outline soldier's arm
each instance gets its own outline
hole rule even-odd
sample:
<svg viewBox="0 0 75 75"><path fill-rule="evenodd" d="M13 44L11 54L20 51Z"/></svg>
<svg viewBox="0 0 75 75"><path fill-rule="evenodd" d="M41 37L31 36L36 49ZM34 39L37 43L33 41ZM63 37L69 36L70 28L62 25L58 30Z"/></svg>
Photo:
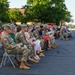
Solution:
<svg viewBox="0 0 75 75"><path fill-rule="evenodd" d="M32 34L31 32L30 38L34 38L33 32Z"/></svg>
<svg viewBox="0 0 75 75"><path fill-rule="evenodd" d="M16 37L17 43L21 43L22 46L25 42L25 41L19 32L15 37Z"/></svg>
<svg viewBox="0 0 75 75"><path fill-rule="evenodd" d="M20 39L19 41L20 36L19 38L20 35L18 33L15 35L17 43L20 43Z"/></svg>
<svg viewBox="0 0 75 75"><path fill-rule="evenodd" d="M35 37L37 37L37 34L34 30L33 35Z"/></svg>
<svg viewBox="0 0 75 75"><path fill-rule="evenodd" d="M6 38L2 38L1 40L4 48L9 49L15 48L16 46L9 43L9 42Z"/></svg>

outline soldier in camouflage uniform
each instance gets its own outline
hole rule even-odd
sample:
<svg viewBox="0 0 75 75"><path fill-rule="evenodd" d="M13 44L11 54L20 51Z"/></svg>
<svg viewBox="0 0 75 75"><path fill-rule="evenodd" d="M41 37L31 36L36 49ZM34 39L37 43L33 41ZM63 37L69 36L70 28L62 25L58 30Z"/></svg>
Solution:
<svg viewBox="0 0 75 75"><path fill-rule="evenodd" d="M20 54L21 52L22 55L20 67L20 69L29 69L31 68L27 66L27 62L28 56L30 52L31 51L26 50L28 49L26 48L19 47L21 46L19 44L15 44L15 43L9 34L11 31L10 30L10 26L5 26L4 29L5 29L2 35L2 36L1 40L4 47L4 50L5 48L7 52L11 54Z"/></svg>
<svg viewBox="0 0 75 75"><path fill-rule="evenodd" d="M62 26L61 30L60 31L60 38L64 40L68 40L68 34L66 33L65 26Z"/></svg>
<svg viewBox="0 0 75 75"><path fill-rule="evenodd" d="M55 44L54 31L52 30L52 28L50 29L50 31L47 30L47 25L44 25L44 28L43 28L44 30L43 30L43 35L42 36L49 36L50 37L50 40L47 41L46 39L45 42L48 43L46 44L48 46L48 48L51 48L52 47L52 48L56 48L56 44ZM48 45L47 44L48 44ZM45 47L45 46L44 47Z"/></svg>
<svg viewBox="0 0 75 75"><path fill-rule="evenodd" d="M36 48L38 48L37 50L37 52L35 52L35 55L36 55L36 53L39 53L38 55L40 56L43 56L44 57L43 50L41 50L41 46L40 46L40 40L35 38L33 35L33 33L31 31L32 30L32 27L30 25L28 29L29 38L28 39L30 39L30 42L32 42L33 45L35 41L35 46L34 46L34 49L36 51ZM39 47L39 48L38 47Z"/></svg>
<svg viewBox="0 0 75 75"><path fill-rule="evenodd" d="M48 40L44 38L44 48L47 52L48 48L51 48L50 40ZM47 26L45 25L43 25L42 37L47 36L49 36L45 33L47 33Z"/></svg>
<svg viewBox="0 0 75 75"><path fill-rule="evenodd" d="M28 28L28 32L30 36L30 38L35 38L32 32L31 33L32 27L33 26L29 26Z"/></svg>
<svg viewBox="0 0 75 75"><path fill-rule="evenodd" d="M40 40L40 45L43 50L44 44L44 40L39 34L40 27L39 26L35 26L35 31L33 32L33 36L37 39L35 40Z"/></svg>
<svg viewBox="0 0 75 75"><path fill-rule="evenodd" d="M50 27L50 32L49 30L46 34L50 36L50 40L51 46L52 48L56 48L56 45L55 40L53 27Z"/></svg>
<svg viewBox="0 0 75 75"><path fill-rule="evenodd" d="M36 39L40 39L39 34L40 27L39 26L35 26L35 31L34 29L33 35Z"/></svg>
<svg viewBox="0 0 75 75"><path fill-rule="evenodd" d="M30 57L34 58L35 55L34 53L34 49L32 45L31 46L30 41L29 43L26 39L26 37L24 33L26 29L27 31L27 26L23 25L21 25L21 31L16 34L16 38L18 43L23 43L24 46L25 44L30 51L31 51L30 56ZM32 61L35 62L39 62L39 60L35 59Z"/></svg>

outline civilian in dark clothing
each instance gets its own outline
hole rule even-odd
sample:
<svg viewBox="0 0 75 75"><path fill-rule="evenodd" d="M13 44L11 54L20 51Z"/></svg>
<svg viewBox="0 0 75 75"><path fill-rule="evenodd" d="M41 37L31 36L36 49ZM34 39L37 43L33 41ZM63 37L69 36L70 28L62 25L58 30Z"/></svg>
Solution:
<svg viewBox="0 0 75 75"><path fill-rule="evenodd" d="M33 29L32 28L31 32L34 32L35 28L34 26Z"/></svg>

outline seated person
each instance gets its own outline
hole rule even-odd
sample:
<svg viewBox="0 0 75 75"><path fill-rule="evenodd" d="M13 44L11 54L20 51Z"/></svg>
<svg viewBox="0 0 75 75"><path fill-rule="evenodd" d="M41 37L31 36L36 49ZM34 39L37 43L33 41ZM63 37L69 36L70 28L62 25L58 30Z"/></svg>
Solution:
<svg viewBox="0 0 75 75"><path fill-rule="evenodd" d="M28 42L31 43L31 44L34 47L35 55L36 56L36 50L37 50L37 52L39 52L39 54L40 56L44 56L43 51L41 50L41 47L40 44L37 43L36 38L33 37L31 37L32 36L31 34L33 33L30 34L28 31L30 31L30 28L26 31L27 28L25 28L25 32L24 31L26 39ZM30 35L31 35L31 36Z"/></svg>
<svg viewBox="0 0 75 75"><path fill-rule="evenodd" d="M22 25L21 26L21 30L20 31L16 33L16 38L18 43L22 43L24 47L25 44L30 51L31 51L30 55L30 59L31 58L35 60L34 62L39 62L39 60L34 58L36 57L35 56L33 47L30 42L29 43L26 39L25 33L24 35L25 29L23 29L28 26ZM19 29L20 29L20 28L19 27ZM27 29L28 28L26 28L26 29Z"/></svg>
<svg viewBox="0 0 75 75"><path fill-rule="evenodd" d="M21 45L15 43L11 37L10 35L11 31L11 30L10 26L6 25L4 28L3 35L2 33L1 41L5 50L10 54L16 54L14 55L19 54L21 53L22 55L21 62L19 66L20 69L26 69L26 70L30 69L30 64L27 63L28 57L30 52L27 48L23 48L19 46Z"/></svg>
<svg viewBox="0 0 75 75"><path fill-rule="evenodd" d="M64 26L62 26L60 32L60 39L65 40L69 40L67 31L66 30Z"/></svg>

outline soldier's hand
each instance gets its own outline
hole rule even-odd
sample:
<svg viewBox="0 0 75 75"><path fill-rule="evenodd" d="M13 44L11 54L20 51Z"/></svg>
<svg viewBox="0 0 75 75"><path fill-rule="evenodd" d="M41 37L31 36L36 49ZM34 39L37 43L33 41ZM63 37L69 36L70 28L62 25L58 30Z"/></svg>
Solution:
<svg viewBox="0 0 75 75"><path fill-rule="evenodd" d="M18 43L21 45L22 45L22 43Z"/></svg>
<svg viewBox="0 0 75 75"><path fill-rule="evenodd" d="M33 42L32 46L34 47L35 45Z"/></svg>
<svg viewBox="0 0 75 75"><path fill-rule="evenodd" d="M20 47L20 44L16 44L16 46Z"/></svg>
<svg viewBox="0 0 75 75"><path fill-rule="evenodd" d="M25 46L24 44L24 48L27 48L26 44Z"/></svg>

